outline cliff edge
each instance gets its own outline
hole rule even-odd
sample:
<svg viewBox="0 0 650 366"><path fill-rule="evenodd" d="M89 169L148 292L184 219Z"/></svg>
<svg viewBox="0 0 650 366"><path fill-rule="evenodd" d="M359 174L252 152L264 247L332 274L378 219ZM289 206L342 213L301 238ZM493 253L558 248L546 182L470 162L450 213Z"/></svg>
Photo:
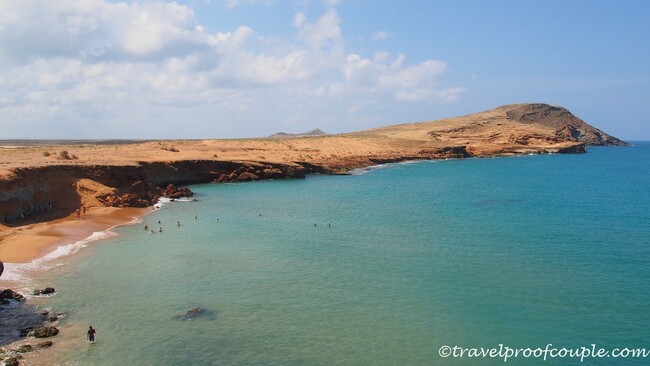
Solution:
<svg viewBox="0 0 650 366"><path fill-rule="evenodd" d="M587 124L564 108L538 103L509 105L469 115L432 121L397 125L343 134L227 140L204 140L148 141L114 144L77 141L66 144L55 142L23 146L0 147L0 229L66 216L82 206L142 207L153 204L161 196L188 195L192 192L179 190L169 184L183 185L196 183L246 181L266 179L300 178L308 174L346 174L350 169L396 161L560 153L585 153L585 145L626 145L626 143Z"/></svg>

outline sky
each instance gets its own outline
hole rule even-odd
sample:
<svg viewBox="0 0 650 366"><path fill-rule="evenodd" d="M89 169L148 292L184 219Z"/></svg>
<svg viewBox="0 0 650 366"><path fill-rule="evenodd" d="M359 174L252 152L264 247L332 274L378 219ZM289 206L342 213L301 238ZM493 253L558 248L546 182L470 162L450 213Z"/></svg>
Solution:
<svg viewBox="0 0 650 366"><path fill-rule="evenodd" d="M329 134L464 115L514 103L539 102L562 106L592 125L623 140L650 140L650 26L648 1L551 0L537 1L504 0L498 1L264 0L109 1L105 0L0 0L0 139L190 139L263 137L277 132L300 133L319 127Z"/></svg>

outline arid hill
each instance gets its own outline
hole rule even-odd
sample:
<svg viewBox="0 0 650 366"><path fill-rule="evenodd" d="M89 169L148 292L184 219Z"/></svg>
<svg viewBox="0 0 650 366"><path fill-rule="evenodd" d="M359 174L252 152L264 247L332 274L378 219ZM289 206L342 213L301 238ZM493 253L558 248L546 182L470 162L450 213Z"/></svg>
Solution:
<svg viewBox="0 0 650 366"><path fill-rule="evenodd" d="M309 131L302 133L294 134L282 132L278 132L268 137L270 138L282 138L295 137L299 137L318 136L327 135L327 133L317 128L316 128Z"/></svg>
<svg viewBox="0 0 650 366"><path fill-rule="evenodd" d="M506 109L506 115L514 120L522 123L539 124L550 127L555 129L557 135L583 142L588 145L603 146L607 145L624 146L628 144L597 129L589 125L575 116L565 108L538 103L534 104L524 104L504 106L500 108Z"/></svg>
<svg viewBox="0 0 650 366"><path fill-rule="evenodd" d="M551 153L585 153L585 145L625 145L625 143L587 124L563 108L542 104L515 104L465 116L426 122L397 125L337 135L319 135L306 137L212 140L147 141L134 143L102 144L77 141L73 144L16 146L0 148L0 217L6 224L17 225L24 221L68 214L81 206L144 206L152 204L164 191L168 184L185 184L205 182L223 182L302 177L306 174L344 174L351 169L375 164L408 160L459 158Z"/></svg>

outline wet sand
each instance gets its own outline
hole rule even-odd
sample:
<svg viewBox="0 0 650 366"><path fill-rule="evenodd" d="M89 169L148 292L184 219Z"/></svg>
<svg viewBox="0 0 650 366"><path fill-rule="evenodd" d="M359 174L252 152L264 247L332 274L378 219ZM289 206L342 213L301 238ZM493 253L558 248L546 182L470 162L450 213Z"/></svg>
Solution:
<svg viewBox="0 0 650 366"><path fill-rule="evenodd" d="M78 219L75 214L61 219L14 228L5 228L0 234L0 259L7 263L25 263L44 256L53 251L58 247L72 243L87 238L95 232L100 232L121 224L125 224L151 211L151 208L126 208L101 207L90 209Z"/></svg>

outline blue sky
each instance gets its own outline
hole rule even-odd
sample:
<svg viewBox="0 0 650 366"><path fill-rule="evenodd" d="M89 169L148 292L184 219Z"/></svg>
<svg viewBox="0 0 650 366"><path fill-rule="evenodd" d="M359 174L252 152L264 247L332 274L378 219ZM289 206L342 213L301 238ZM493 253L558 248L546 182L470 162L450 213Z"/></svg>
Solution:
<svg viewBox="0 0 650 366"><path fill-rule="evenodd" d="M220 138L265 136L279 131L302 132L317 127L333 134L391 124L421 121L473 113L510 103L541 102L564 106L587 122L615 136L629 140L650 140L650 121L645 109L650 102L650 3L643 1L492 1L246 0L211 0L116 2L101 0L23 0L16 2L0 0L0 138Z"/></svg>

